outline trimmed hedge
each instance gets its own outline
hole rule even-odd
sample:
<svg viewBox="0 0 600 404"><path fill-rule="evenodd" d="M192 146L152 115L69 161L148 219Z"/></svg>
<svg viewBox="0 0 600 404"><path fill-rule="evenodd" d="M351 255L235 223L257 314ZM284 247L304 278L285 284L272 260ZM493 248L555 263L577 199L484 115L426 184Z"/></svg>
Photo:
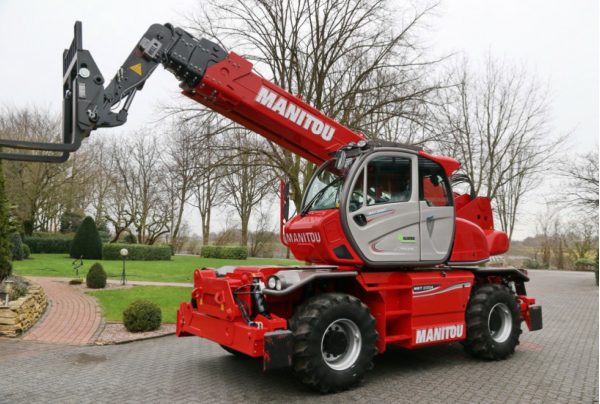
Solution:
<svg viewBox="0 0 600 404"><path fill-rule="evenodd" d="M145 300L136 300L125 309L123 313L123 323L127 330L131 332L139 332L152 331L157 329L161 326L162 314L160 307L151 301Z"/></svg>
<svg viewBox="0 0 600 404"><path fill-rule="evenodd" d="M87 273L86 278L86 284L88 288L97 289L105 288L107 281L107 275L105 271L100 263L94 263Z"/></svg>
<svg viewBox="0 0 600 404"><path fill-rule="evenodd" d="M61 253L70 254L72 239L68 238L60 237L45 237L34 236L30 237L25 237L24 242L29 248L32 253Z"/></svg>
<svg viewBox="0 0 600 404"><path fill-rule="evenodd" d="M121 248L126 248L128 252L127 260L140 261L167 260L165 261L171 260L171 249L169 245L151 245L135 244L113 243L108 243L103 245L102 255L104 260L118 260L122 259L120 252Z"/></svg>
<svg viewBox="0 0 600 404"><path fill-rule="evenodd" d="M92 217L87 216L82 222L78 229L71 245L70 256L73 258L78 258L82 257L86 259L102 259L102 242L94 220Z"/></svg>
<svg viewBox="0 0 600 404"><path fill-rule="evenodd" d="M239 246L230 247L226 246L203 246L201 250L201 256L205 258L213 258L234 259L245 260L248 256L248 251L247 247Z"/></svg>

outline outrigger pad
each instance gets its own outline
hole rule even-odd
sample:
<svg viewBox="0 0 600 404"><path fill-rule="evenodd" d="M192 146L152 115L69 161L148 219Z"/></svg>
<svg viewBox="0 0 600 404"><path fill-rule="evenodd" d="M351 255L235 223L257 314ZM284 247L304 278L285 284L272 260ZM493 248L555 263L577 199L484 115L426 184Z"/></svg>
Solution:
<svg viewBox="0 0 600 404"><path fill-rule="evenodd" d="M263 371L287 367L292 366L293 344L293 335L291 330L277 330L275 331L264 333L264 344L263 367Z"/></svg>

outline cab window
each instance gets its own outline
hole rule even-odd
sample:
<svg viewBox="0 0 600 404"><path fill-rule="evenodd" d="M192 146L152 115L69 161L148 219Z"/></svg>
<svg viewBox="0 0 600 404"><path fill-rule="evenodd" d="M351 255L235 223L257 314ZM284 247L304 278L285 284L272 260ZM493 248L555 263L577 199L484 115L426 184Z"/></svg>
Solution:
<svg viewBox="0 0 600 404"><path fill-rule="evenodd" d="M366 201L368 206L388 203L405 202L410 200L412 191L411 180L411 160L407 158L391 156L376 157L367 164L367 184Z"/></svg>
<svg viewBox="0 0 600 404"><path fill-rule="evenodd" d="M452 197L446 177L445 173L442 167L433 161L420 157L419 160L419 175L421 184L420 191L420 200L426 201L429 206L452 206Z"/></svg>

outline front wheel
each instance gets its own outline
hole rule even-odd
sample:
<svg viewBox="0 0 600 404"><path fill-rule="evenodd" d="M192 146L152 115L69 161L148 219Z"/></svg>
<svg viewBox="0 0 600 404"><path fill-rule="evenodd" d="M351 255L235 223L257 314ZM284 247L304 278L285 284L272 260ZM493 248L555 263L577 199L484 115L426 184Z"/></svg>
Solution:
<svg viewBox="0 0 600 404"><path fill-rule="evenodd" d="M463 344L467 352L473 356L486 359L495 360L504 359L513 354L521 333L521 316L518 302L515 296L506 286L497 284L484 284L473 289L466 314L467 337Z"/></svg>
<svg viewBox="0 0 600 404"><path fill-rule="evenodd" d="M377 333L375 329L375 320L366 306L355 297L339 293L327 293L312 298L305 304L301 306L290 321L290 327L294 336L293 370L304 384L323 393L342 391L355 385L362 380L366 372L372 368L372 359L377 353Z"/></svg>

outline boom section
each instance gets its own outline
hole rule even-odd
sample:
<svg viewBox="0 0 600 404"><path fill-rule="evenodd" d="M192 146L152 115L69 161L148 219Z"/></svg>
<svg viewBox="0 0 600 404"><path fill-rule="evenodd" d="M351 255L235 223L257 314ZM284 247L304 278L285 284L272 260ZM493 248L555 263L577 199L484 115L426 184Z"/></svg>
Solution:
<svg viewBox="0 0 600 404"><path fill-rule="evenodd" d="M356 143L365 137L352 131L305 102L298 96L294 96L272 82L261 77L253 71L252 63L231 51L224 60L209 67L200 83L196 87L190 88L182 84L183 94L272 141L286 149L314 163L319 165L332 158L337 150L350 143Z"/></svg>
<svg viewBox="0 0 600 404"><path fill-rule="evenodd" d="M363 138L280 87L253 72L252 63L233 52L229 53L217 44L205 39L197 39L187 32L168 24L152 24L140 39L108 85L104 88L104 79L89 51L83 48L81 21L75 23L74 38L70 46L63 54L63 143L47 143L0 139L0 147L46 152L42 154L0 152L0 159L45 162L65 162L71 152L78 150L83 139L96 129L123 125L127 120L128 112L136 92L142 89L146 81L160 64L176 76L185 95L310 161L317 164L323 163L340 147Z"/></svg>

